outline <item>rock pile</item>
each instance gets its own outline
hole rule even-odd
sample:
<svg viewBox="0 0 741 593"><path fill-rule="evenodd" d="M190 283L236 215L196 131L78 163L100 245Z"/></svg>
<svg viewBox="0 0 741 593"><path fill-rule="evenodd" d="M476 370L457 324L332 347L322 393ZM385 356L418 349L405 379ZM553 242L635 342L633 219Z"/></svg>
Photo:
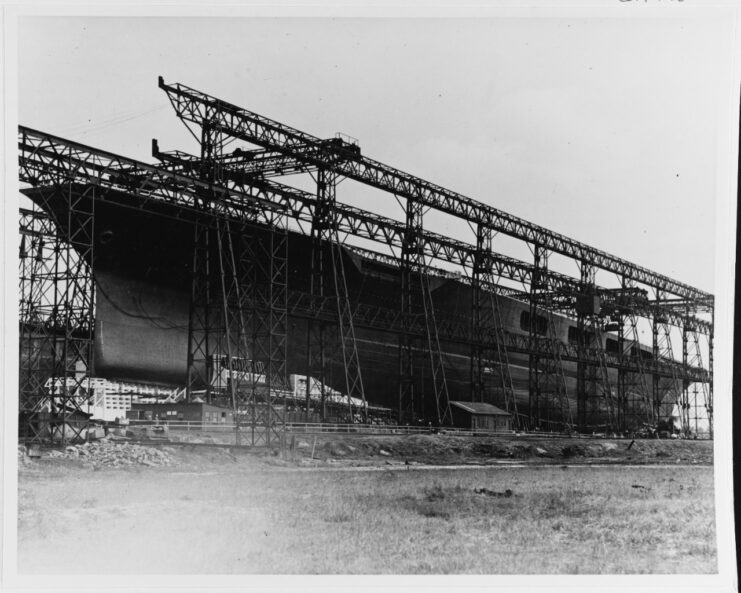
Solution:
<svg viewBox="0 0 741 593"><path fill-rule="evenodd" d="M106 439L77 445L70 445L61 451L52 451L48 456L52 458L78 459L94 468L103 467L119 467L139 465L150 466L162 466L173 465L174 461L167 451L157 448L128 443L113 442Z"/></svg>

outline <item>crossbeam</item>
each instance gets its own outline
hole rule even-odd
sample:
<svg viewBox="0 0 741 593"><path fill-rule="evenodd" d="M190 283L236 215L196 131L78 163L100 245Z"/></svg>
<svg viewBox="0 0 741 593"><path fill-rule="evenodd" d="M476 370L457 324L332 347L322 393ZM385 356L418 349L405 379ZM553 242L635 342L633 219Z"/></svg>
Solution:
<svg viewBox="0 0 741 593"><path fill-rule="evenodd" d="M339 202L334 203L339 232L386 244L398 252L402 250L406 229L405 223ZM316 204L316 195L269 179L227 176L224 182L233 191L259 190L262 196L283 204L296 219L311 223L311 213ZM689 320L702 333L712 332L712 324L695 316L688 317L684 310L680 312L675 306L665 308L663 304L633 297L627 302L624 297L629 294L622 290L595 286L595 294L604 300L605 306L612 309L621 307L647 317L664 316L675 325L680 326ZM418 239L423 253L427 257L457 265L467 272L472 272L478 251L475 245L420 228ZM559 304L562 312L574 314L576 295L582 290L579 280L552 270L540 270L541 280ZM533 268L532 264L488 250L484 257L493 274L528 286L532 283ZM181 164L180 170L188 174L197 171L198 158L184 153L161 153L157 147L153 155L173 165Z"/></svg>

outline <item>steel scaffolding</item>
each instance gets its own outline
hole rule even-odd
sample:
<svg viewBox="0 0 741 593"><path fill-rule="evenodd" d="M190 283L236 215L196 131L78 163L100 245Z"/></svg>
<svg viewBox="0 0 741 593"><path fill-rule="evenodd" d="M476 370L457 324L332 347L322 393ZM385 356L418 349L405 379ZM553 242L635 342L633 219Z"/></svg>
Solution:
<svg viewBox="0 0 741 593"><path fill-rule="evenodd" d="M367 407L353 319L352 308L349 297L341 244L336 217L336 193L337 175L322 168L318 170L316 206L311 227L312 249L311 291L314 305L333 291L337 308L336 324L344 369L346 394L348 403L349 417L345 419L352 423L354 416L353 400L360 402L360 413L367 418ZM324 422L327 418L326 401L327 395L326 352L327 325L325 321L311 318L308 324L306 403L307 422L310 408L311 377L318 381L321 392L321 417ZM325 260L330 259L330 266Z"/></svg>
<svg viewBox="0 0 741 593"><path fill-rule="evenodd" d="M551 312L555 306L553 294L544 280L548 269L548 250L541 245L536 244L533 251L534 260L532 281L530 286L529 313L526 324L529 333L530 353L529 372L530 376L529 389L529 429L568 430L573 429L573 414L569 404L567 388L563 368L563 362L555 335L554 320Z"/></svg>
<svg viewBox="0 0 741 593"><path fill-rule="evenodd" d="M471 362L471 399L475 402L488 402L497 405L513 415L513 425L517 428L521 428L521 419L518 411L511 374L507 343L500 305L499 289L490 256L492 249L493 232L488 225L477 225L477 252L472 268L471 278L472 298L471 332L476 342L472 347Z"/></svg>
<svg viewBox="0 0 741 593"><path fill-rule="evenodd" d="M94 188L88 188L91 200L74 192L68 184L59 179L42 197L43 203L32 209L20 209L20 237L19 334L20 342L19 371L19 408L21 416L20 435L29 441L63 443L86 438L88 407L90 396L89 378L93 363L94 300L93 263Z"/></svg>
<svg viewBox="0 0 741 593"><path fill-rule="evenodd" d="M92 369L94 205L99 201L176 218L194 227L187 386L189 397L203 389L207 402L218 397L228 400L252 432L252 443L268 443L286 417L278 400L286 393L288 317L307 321L306 412L310 407L311 377L319 383L325 401L327 353L335 345L341 353L349 415L354 418L354 401L367 405L356 332L360 329L389 332L399 338L399 421L430 420L444 425L450 418L444 346L457 345L469 352L471 399L499 404L532 429L630 432L672 417L676 408L684 435L699 434L701 419L707 418L712 432L712 295L515 217L363 156L358 145L340 138L321 139L184 86L160 81L160 86L201 147L200 155L152 150L161 164L149 165L26 128L20 129L21 180L31 186L37 205L57 222L58 251L38 265L21 249L21 295L22 401L45 396L43 364L60 350L48 335L63 336L64 370L52 371L64 379L63 409L84 395L84 388L67 381ZM398 269L400 297L397 305L352 301L343 262L351 251ZM403 222L337 200L336 185L348 178L395 196L406 208ZM458 270L457 281L471 288L470 315L464 319L438 307L431 279L447 274L431 264L436 261ZM311 283L308 292L288 285L288 230L311 237ZM469 222L476 235L471 243L426 230L423 217L431 210ZM41 326L32 321L43 306L37 270L55 269L55 310L73 313ZM528 356L528 405L518 407L510 371L510 354ZM491 244L495 233L514 238L531 248L532 263L497 253ZM500 304L504 296L522 301L527 308L518 328L504 324ZM315 175L316 192L307 192L274 180L295 173ZM554 271L548 263L554 253L578 264L579 278ZM614 272L620 281L618 288L597 285L596 271ZM376 244L384 253L346 244L347 236ZM575 323L573 336L558 336L556 319ZM431 381L421 384L421 351L428 355ZM651 327L651 345L640 343L640 326ZM576 365L576 384L567 382L564 364ZM225 150L235 139L260 148ZM675 358L677 335L682 337L682 359ZM75 253L87 267L69 265ZM225 385L214 383L215 376L230 378ZM90 296L79 306L81 292Z"/></svg>

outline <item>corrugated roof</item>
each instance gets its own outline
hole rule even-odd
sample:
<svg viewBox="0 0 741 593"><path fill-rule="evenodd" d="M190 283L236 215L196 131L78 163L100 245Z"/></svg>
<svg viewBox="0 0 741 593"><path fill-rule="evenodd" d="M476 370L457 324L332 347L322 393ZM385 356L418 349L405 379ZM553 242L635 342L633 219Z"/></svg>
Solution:
<svg viewBox="0 0 741 593"><path fill-rule="evenodd" d="M460 408L470 413L474 414L497 415L501 415L510 416L511 414L489 403L471 402L451 401L450 404Z"/></svg>

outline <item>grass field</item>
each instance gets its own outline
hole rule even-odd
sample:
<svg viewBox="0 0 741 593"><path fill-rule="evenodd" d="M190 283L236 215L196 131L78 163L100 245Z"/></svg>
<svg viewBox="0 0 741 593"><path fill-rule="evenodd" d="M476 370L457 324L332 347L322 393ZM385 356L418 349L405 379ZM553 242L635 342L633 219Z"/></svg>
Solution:
<svg viewBox="0 0 741 593"><path fill-rule="evenodd" d="M482 574L712 573L716 571L712 467L687 465L595 467L590 465L465 468L460 469L385 467L304 468L272 466L256 458L242 457L216 463L205 459L175 468L109 469L94 472L69 463L22 469L19 478L19 571L23 573L147 573L282 574L433 573Z"/></svg>

